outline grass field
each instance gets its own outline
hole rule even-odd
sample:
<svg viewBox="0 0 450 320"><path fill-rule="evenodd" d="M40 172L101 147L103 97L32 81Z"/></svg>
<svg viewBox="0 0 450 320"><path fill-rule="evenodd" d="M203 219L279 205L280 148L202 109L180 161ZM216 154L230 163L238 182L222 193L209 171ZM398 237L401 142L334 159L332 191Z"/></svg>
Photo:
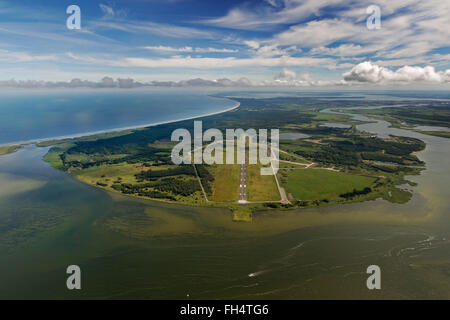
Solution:
<svg viewBox="0 0 450 320"><path fill-rule="evenodd" d="M104 183L110 186L113 182L120 178L122 183L136 183L135 174L139 173L142 169L139 165L133 164L120 163L115 165L103 165L92 167L86 169L73 171L73 175L78 179L87 183L94 185L98 182Z"/></svg>
<svg viewBox="0 0 450 320"><path fill-rule="evenodd" d="M287 177L286 192L291 194L297 200L315 200L330 199L328 200L339 198L339 195L344 193L351 192L355 189L360 190L370 186L375 180L375 178L348 174L344 173L321 169L299 169L297 170L289 170Z"/></svg>
<svg viewBox="0 0 450 320"><path fill-rule="evenodd" d="M43 158L43 160L49 163L53 167L59 170L64 170L64 164L60 156L69 148L75 144L68 142L67 143L63 143L53 147L50 150ZM46 146L44 142L42 146ZM41 146L41 144L37 144L37 146Z"/></svg>
<svg viewBox="0 0 450 320"><path fill-rule="evenodd" d="M137 186L150 182L148 181L139 181L135 175L148 169L140 164L119 163L120 164L101 165L72 171L72 175L79 180L94 186L115 192L120 192L121 189L117 189L118 185L130 185ZM140 191L136 191L131 195L163 201L176 201L181 203L194 204L204 203L204 199L200 190L189 195L183 195L174 193L166 190L165 193L174 197L174 199L169 200L165 198L155 198L145 195L139 195ZM198 181L196 177L188 176L182 174L180 175L170 176L170 179L177 179L177 183L181 184L185 183L189 184L194 183L198 185ZM151 167L152 172L174 168L177 166L165 166ZM146 191L155 191L156 189L149 186L142 189L140 189ZM163 177L153 181L154 183L161 182L168 177Z"/></svg>
<svg viewBox="0 0 450 320"><path fill-rule="evenodd" d="M393 203L400 203L400 204L408 202L412 196L413 195L409 192L398 188L389 188L388 191L383 194L383 198Z"/></svg>
<svg viewBox="0 0 450 320"><path fill-rule="evenodd" d="M321 113L312 113L310 114L314 115L314 120L320 121L335 122L346 122L352 119L348 116L344 115L333 114Z"/></svg>
<svg viewBox="0 0 450 320"><path fill-rule="evenodd" d="M43 160L48 162L53 167L60 170L63 170L64 166L64 165L60 157L61 153L59 152L48 152L43 158Z"/></svg>
<svg viewBox="0 0 450 320"><path fill-rule="evenodd" d="M215 179L213 186L213 193L209 200L222 202L234 201L238 201L239 191L240 165L234 164L236 165L217 165L212 168Z"/></svg>
<svg viewBox="0 0 450 320"><path fill-rule="evenodd" d="M247 201L276 201L280 200L280 195L276 183L274 176L270 175L261 175L260 170L261 166L257 165L247 165Z"/></svg>

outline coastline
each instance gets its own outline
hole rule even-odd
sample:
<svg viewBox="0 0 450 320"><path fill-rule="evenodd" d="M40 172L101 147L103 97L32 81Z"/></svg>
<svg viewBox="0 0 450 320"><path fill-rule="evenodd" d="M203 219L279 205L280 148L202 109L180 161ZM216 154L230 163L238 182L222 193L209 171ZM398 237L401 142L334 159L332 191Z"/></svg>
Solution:
<svg viewBox="0 0 450 320"><path fill-rule="evenodd" d="M14 145L10 145L0 146L0 156L1 156L13 153L22 148L22 145L12 144Z"/></svg>
<svg viewBox="0 0 450 320"><path fill-rule="evenodd" d="M372 193L368 196L346 199L337 198L332 201L325 201L322 203L317 203L313 201L298 201L293 204L282 206L278 205L279 201L271 201L255 202L251 203L247 206L243 207L233 201L217 203L207 203L200 201L198 197L177 199L171 198L165 199L158 196L153 197L150 191L146 190L140 195L132 194L123 191L130 191L123 185L127 185L133 186L126 181L127 177L122 181L117 182L115 179L123 176L122 174L110 175L108 173L107 181L112 181L118 185L122 186L122 191L112 187L110 182L103 181L100 176L92 178L88 174L85 176L74 173L71 166L65 166L64 161L60 162L60 155L64 153L66 143L70 148L71 140L53 140L44 146L49 146L60 144L61 148L56 148L53 152L49 151L43 160L50 163L53 167L61 171L65 171L75 179L96 188L110 192L151 201L182 205L206 207L212 206L225 207L229 207L232 212L234 221L251 221L253 212L266 211L272 208L282 210L287 210L315 206L328 206L356 202L362 202L382 198L391 202L402 203L409 201L409 194L401 193L401 190L397 190L396 185L407 183L407 180L396 179L393 183L385 184L385 189L376 190L376 193ZM181 119L155 123L143 126L145 128L150 128L178 122L221 114L239 108L241 104L235 101L235 105L220 111L215 112L211 112L205 115L188 117ZM123 132L117 132L118 135L129 134L133 135L133 131L127 131L127 128L122 128ZM81 136L95 140L103 137L100 135L94 135L90 136ZM393 195L386 196L386 192L391 189L398 192ZM278 203L271 207L264 205L264 203ZM112 133L112 136L117 136L116 132L106 131ZM133 183L135 178L135 173L132 177ZM103 172L102 179L107 175ZM45 145L37 145L38 148ZM240 113L235 116L240 117ZM139 136L139 131L135 131ZM235 118L233 114L229 115ZM420 173L421 172L411 174L411 175ZM74 168L78 168L76 164Z"/></svg>
<svg viewBox="0 0 450 320"><path fill-rule="evenodd" d="M222 110L205 114L172 120L150 123L139 125L123 127L102 130L79 133L70 135L60 136L38 139L27 140L27 141L12 142L4 144L0 144L0 147L21 146L32 144L36 144L55 140L55 141L59 140L72 139L91 136L108 133L119 132L129 130L138 129L179 122L189 120L211 116L220 114L232 111L240 107L240 102L233 100L229 98L225 98L231 101L235 102L235 105L229 108Z"/></svg>

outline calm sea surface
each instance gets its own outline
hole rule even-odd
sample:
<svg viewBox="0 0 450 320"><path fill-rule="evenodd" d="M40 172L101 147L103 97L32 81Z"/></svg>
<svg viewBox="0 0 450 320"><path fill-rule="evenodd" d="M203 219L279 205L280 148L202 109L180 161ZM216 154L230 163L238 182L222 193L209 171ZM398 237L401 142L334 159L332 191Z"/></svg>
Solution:
<svg viewBox="0 0 450 320"><path fill-rule="evenodd" d="M44 91L40 90L24 91L16 89L12 91L0 91L0 145L9 143L56 137L76 135L133 126L139 126L175 120L217 112L233 107L236 103L228 99L212 97L200 92L181 90L174 90L170 91L150 89L119 90L113 91L108 89L100 90L62 90Z"/></svg>

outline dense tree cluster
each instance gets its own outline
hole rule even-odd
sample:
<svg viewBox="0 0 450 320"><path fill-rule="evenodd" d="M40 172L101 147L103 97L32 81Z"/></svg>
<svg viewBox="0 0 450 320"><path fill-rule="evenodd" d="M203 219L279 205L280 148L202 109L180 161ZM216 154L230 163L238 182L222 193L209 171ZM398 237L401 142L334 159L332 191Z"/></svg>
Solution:
<svg viewBox="0 0 450 320"><path fill-rule="evenodd" d="M411 154L411 152L422 150L425 146L423 142L417 139L409 138L397 138L394 140L385 140L378 138L366 138L355 136L357 137L346 137L342 140L326 139L322 140L322 144L315 144L305 145L305 143L299 142L301 148L295 151L296 154L319 163L327 165L331 165L356 166L361 165L362 160L373 160L385 162L390 162L402 164L415 164L420 165L424 163Z"/></svg>
<svg viewBox="0 0 450 320"><path fill-rule="evenodd" d="M181 165L176 167L163 170L151 170L142 171L139 173L135 175L136 179L140 181L149 180L151 181L154 178L167 177L180 175L184 174L185 175L195 176L195 172L194 168L190 165Z"/></svg>
<svg viewBox="0 0 450 320"><path fill-rule="evenodd" d="M370 187L365 187L365 188L361 190L357 190L355 189L351 192L345 193L340 195L340 197L347 199L347 200L352 198L356 196L363 195L365 195L373 191L372 190Z"/></svg>
<svg viewBox="0 0 450 320"><path fill-rule="evenodd" d="M370 164L369 167L373 170L380 171L388 173L400 173L409 174L407 173L414 174L417 170L417 169L413 167L401 166L390 166L375 164Z"/></svg>
<svg viewBox="0 0 450 320"><path fill-rule="evenodd" d="M179 179L171 178L167 178L161 180L158 184L154 185L154 188L160 191L166 192L170 192L176 195L188 196L196 192L201 190L200 186L197 180L186 180L184 181Z"/></svg>
<svg viewBox="0 0 450 320"><path fill-rule="evenodd" d="M409 139L404 138L403 141L395 141L391 140L387 141L382 139L376 138L371 138L353 137L346 140L325 140L322 142L326 142L331 146L341 151L348 152L371 152L382 151L389 154L393 155L402 156L410 154L411 152L418 151L422 150L425 146L423 142L417 139L407 138Z"/></svg>
<svg viewBox="0 0 450 320"><path fill-rule="evenodd" d="M197 172L200 178L205 191L209 196L212 192L212 184L214 181L214 177L207 168L207 165L196 165Z"/></svg>
<svg viewBox="0 0 450 320"><path fill-rule="evenodd" d="M350 152L346 152L327 146L322 146L320 150L316 151L300 150L295 151L295 153L305 158L310 159L317 162L328 165L346 165L351 166L349 165L357 166L361 161L357 154Z"/></svg>
<svg viewBox="0 0 450 320"><path fill-rule="evenodd" d="M68 153L64 153L60 155L60 157L63 163L65 168L80 168L85 169L93 166L104 165L108 165L122 163L126 163L133 164L138 163L152 161L152 166L156 166L167 165L172 164L170 154L165 150L154 148L150 148L145 152L138 153L134 154L126 155L123 157L111 158L109 156L96 158L94 155L91 160L85 161L74 160L70 161L67 160L67 154L73 154L73 149L69 149Z"/></svg>
<svg viewBox="0 0 450 320"><path fill-rule="evenodd" d="M175 178L165 178L157 181L154 177L152 182L136 184L124 183L120 183L120 181L116 181L112 186L112 188L125 194L136 194L140 196L145 196L153 198L164 198L172 200L176 200L174 197L175 195L188 196L198 191L201 191L200 185L196 179L191 179L187 180ZM107 184L101 184L105 186Z"/></svg>
<svg viewBox="0 0 450 320"><path fill-rule="evenodd" d="M388 162L400 164L414 164L421 165L424 163L421 161L416 157L412 155L405 155L401 157L388 154L379 152L362 152L361 155L362 159L367 160L372 160L382 162Z"/></svg>
<svg viewBox="0 0 450 320"><path fill-rule="evenodd" d="M438 105L436 106L423 106L414 108L408 107L390 108L389 111L392 115L397 117L409 123L412 123L422 125L447 126L450 122L450 113L448 110L448 105L444 105L440 106Z"/></svg>

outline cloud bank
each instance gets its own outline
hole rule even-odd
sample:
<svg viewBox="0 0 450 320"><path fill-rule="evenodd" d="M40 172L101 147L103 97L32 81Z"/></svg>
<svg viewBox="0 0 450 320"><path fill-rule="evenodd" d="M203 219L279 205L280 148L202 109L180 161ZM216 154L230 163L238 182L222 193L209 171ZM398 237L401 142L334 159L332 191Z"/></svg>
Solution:
<svg viewBox="0 0 450 320"><path fill-rule="evenodd" d="M416 66L405 66L393 71L385 67L380 66L369 61L366 61L355 66L348 72L344 73L343 76L345 81L363 82L370 83L397 82L402 82L406 83L415 82L444 83L450 83L450 69L443 71L437 71L431 66L420 67Z"/></svg>
<svg viewBox="0 0 450 320"><path fill-rule="evenodd" d="M337 80L332 80L316 79L308 73L297 74L294 70L284 68L270 80L256 81L252 81L243 76L237 80L232 80L225 78L210 80L199 78L177 81L161 81L155 80L147 82L137 81L131 78L120 78L114 79L107 76L99 81L82 80L77 78L69 81L62 81L56 82L40 80L0 80L0 87L37 88L128 88L151 87L271 87L275 86L298 87L311 87L318 86L322 87L331 86L351 86L357 84L364 84L415 83L446 84L450 83L450 69L443 71L437 71L431 66L420 67L414 66L404 66L394 71L388 68L387 68L368 61L353 66L351 70L343 74L343 79Z"/></svg>
<svg viewBox="0 0 450 320"><path fill-rule="evenodd" d="M73 79L69 81L60 81L56 82L40 80L20 80L18 81L13 79L9 80L0 81L0 87L31 88L126 88L153 87L242 87L256 85L246 78L241 78L235 81L225 78L213 80L208 80L199 78L179 81L160 81L140 82L130 78L123 79L123 78L114 79L110 77L105 77L98 82L78 79Z"/></svg>
<svg viewBox="0 0 450 320"><path fill-rule="evenodd" d="M192 47L191 46L179 47L180 48L175 47L165 46L160 45L158 46L145 46L144 48L151 51L170 52L191 53L234 53L238 52L238 50L223 48L214 48L210 47L206 48Z"/></svg>

